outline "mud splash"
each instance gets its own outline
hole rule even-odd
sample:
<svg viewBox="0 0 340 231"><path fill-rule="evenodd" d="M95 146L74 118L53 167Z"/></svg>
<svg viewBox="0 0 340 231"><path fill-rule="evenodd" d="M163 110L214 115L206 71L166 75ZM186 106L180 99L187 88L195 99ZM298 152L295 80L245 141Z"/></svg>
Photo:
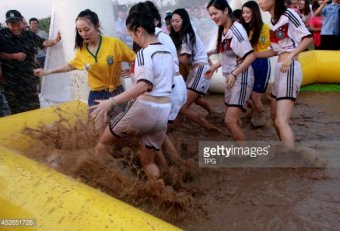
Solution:
<svg viewBox="0 0 340 231"><path fill-rule="evenodd" d="M100 163L92 157L94 152L93 148L97 141L99 136L95 129L94 122L90 120L83 121L77 120L74 125L69 124L57 110L60 119L53 124L46 126L41 124L37 129L25 128L22 132L35 140L37 143L24 154L29 157L38 161L58 171L77 179L114 197L122 200L157 216L172 222L192 219L201 220L204 214L202 209L195 202L193 197L194 191L189 188L185 188L183 182L192 177L198 166L188 160L182 160L180 166L170 166L170 170L164 176L164 180L147 180L139 161L138 146L138 142L137 138L130 138L121 142L112 149L112 156L116 158L114 162Z"/></svg>
<svg viewBox="0 0 340 231"><path fill-rule="evenodd" d="M138 159L138 144L136 138L123 141L113 148L113 155L117 158L115 162L102 165L91 158L92 149L98 137L90 121L77 121L72 127L62 120L51 126L25 132L38 141L36 146L25 154L83 182L187 230L336 230L340 225L340 168L222 168L218 169L198 168L198 142L202 140L222 141L231 139L227 129L219 134L203 129L188 121L181 122L177 127L169 128L169 136L184 161L179 163L172 163L162 181L146 181ZM293 128L299 145L303 141L315 140L319 143L339 142L340 93L301 93L297 101L293 112L292 121ZM277 141L276 134L270 120L269 102L265 102L267 124L263 127L254 129L250 124L250 119L247 114L242 116L242 125L248 140ZM223 128L223 119L224 113L223 96L214 95L207 97L214 111L206 116L209 121ZM314 156L332 151L339 154L339 149L323 146L323 150L314 149ZM198 107L194 109L202 114L207 113Z"/></svg>

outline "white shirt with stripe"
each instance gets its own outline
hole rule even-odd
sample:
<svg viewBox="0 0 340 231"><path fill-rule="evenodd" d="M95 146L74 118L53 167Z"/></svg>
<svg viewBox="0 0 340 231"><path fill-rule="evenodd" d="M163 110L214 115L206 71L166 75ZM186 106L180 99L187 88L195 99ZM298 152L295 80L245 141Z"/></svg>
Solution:
<svg viewBox="0 0 340 231"><path fill-rule="evenodd" d="M146 81L152 85L152 90L143 94L157 97L170 97L172 89L173 82L173 78L175 74L175 66L173 58L171 53L168 48L164 45L160 43L155 43L149 45L146 47L139 50L136 57L135 64L134 76L132 79L133 83L136 83L140 81Z"/></svg>
<svg viewBox="0 0 340 231"><path fill-rule="evenodd" d="M270 22L270 35L271 45L272 49L280 54L293 51L297 47L304 37L311 36L311 34L305 26L300 17L295 11L291 9L287 9L281 16L276 23Z"/></svg>
<svg viewBox="0 0 340 231"><path fill-rule="evenodd" d="M253 52L253 49L250 42L246 31L243 26L239 23L235 21L225 34L222 33L220 48L221 55L222 73L224 74L228 74L237 68L243 59L249 54Z"/></svg>
<svg viewBox="0 0 340 231"><path fill-rule="evenodd" d="M191 65L196 65L194 64L201 63L208 64L208 56L204 46L201 40L195 33L196 41L194 45L190 44L190 38L188 34L187 39L187 40L185 43L183 40L179 54L187 54L191 55Z"/></svg>

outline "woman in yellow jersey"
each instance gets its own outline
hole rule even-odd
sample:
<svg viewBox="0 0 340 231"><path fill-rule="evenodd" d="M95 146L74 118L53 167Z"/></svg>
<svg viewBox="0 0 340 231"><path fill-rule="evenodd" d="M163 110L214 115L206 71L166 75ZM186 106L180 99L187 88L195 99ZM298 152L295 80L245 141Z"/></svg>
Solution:
<svg viewBox="0 0 340 231"><path fill-rule="evenodd" d="M252 46L255 52L258 52L268 50L270 43L270 39L269 26L263 23L260 11L258 4L254 1L249 1L244 4L242 8L242 16L241 23L245 28ZM268 58L257 58L252 64L255 80L251 97L251 104L253 111L251 122L254 127L263 126L265 121L263 110L263 105L261 101L262 94L265 93L268 83L270 77L271 69L270 63Z"/></svg>
<svg viewBox="0 0 340 231"><path fill-rule="evenodd" d="M67 64L65 66L50 70L36 69L34 74L38 76L50 75L48 74L68 72L74 70L88 70L88 79L90 90L88 101L89 106L96 104L94 100L106 99L119 94L124 91L120 81L121 71L121 62L127 62L131 63L135 60L135 55L133 51L126 46L123 42L116 38L107 37L102 35L99 30L100 26L99 19L96 13L88 9L79 13L76 19L76 29L75 46L76 50L74 58Z"/></svg>

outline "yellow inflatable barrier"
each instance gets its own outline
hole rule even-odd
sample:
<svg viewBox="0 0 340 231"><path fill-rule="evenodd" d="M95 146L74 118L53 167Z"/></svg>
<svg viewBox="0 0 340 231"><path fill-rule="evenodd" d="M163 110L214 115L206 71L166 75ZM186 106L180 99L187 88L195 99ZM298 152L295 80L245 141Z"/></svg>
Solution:
<svg viewBox="0 0 340 231"><path fill-rule="evenodd" d="M340 83L340 51L322 51L316 50L318 51L309 51L300 53L299 57L299 61L301 65L303 73L303 77L302 86L317 83Z"/></svg>
<svg viewBox="0 0 340 231"><path fill-rule="evenodd" d="M78 231L125 230L163 230L181 230L176 227L122 202L86 185L42 165L19 154L27 149L30 145L34 145L33 141L20 133L21 129L25 126L35 128L41 123L49 124L57 119L55 108L51 107L6 117L0 119L0 230L25 230L58 231L63 230ZM80 110L84 116L87 116L87 105L76 100L61 106L64 116L72 120L76 111Z"/></svg>

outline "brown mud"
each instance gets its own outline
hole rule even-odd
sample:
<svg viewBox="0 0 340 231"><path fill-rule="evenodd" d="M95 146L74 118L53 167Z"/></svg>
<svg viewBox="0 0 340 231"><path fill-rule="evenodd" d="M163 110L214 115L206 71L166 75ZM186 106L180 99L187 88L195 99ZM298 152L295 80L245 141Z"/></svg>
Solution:
<svg viewBox="0 0 340 231"><path fill-rule="evenodd" d="M138 142L135 137L124 140L114 147L112 152L116 159L114 163L101 164L92 158L93 148L98 137L90 121L78 121L70 128L63 120L38 130L25 129L25 133L36 139L37 143L26 155L57 170L152 214L187 230L337 230L340 226L340 168L295 168L198 168L198 142L203 140L218 141L231 140L231 136L223 124L224 112L223 95L211 95L206 97L214 112L207 116L208 120L223 129L222 133L208 131L186 120L174 127L169 128L169 136L184 160L170 165L169 170L163 176L163 180L146 181L138 159ZM313 93L301 93L295 105L292 117L292 127L296 136L297 144L307 141L339 143L340 139L340 93ZM242 126L246 134L247 140L268 141L276 141L277 137L270 118L269 102L265 98L266 116L266 125L261 128L253 128L250 123L250 117L246 114L242 116ZM206 116L204 109L194 106L195 110ZM317 150L314 155L320 155ZM340 155L340 150L335 151Z"/></svg>

